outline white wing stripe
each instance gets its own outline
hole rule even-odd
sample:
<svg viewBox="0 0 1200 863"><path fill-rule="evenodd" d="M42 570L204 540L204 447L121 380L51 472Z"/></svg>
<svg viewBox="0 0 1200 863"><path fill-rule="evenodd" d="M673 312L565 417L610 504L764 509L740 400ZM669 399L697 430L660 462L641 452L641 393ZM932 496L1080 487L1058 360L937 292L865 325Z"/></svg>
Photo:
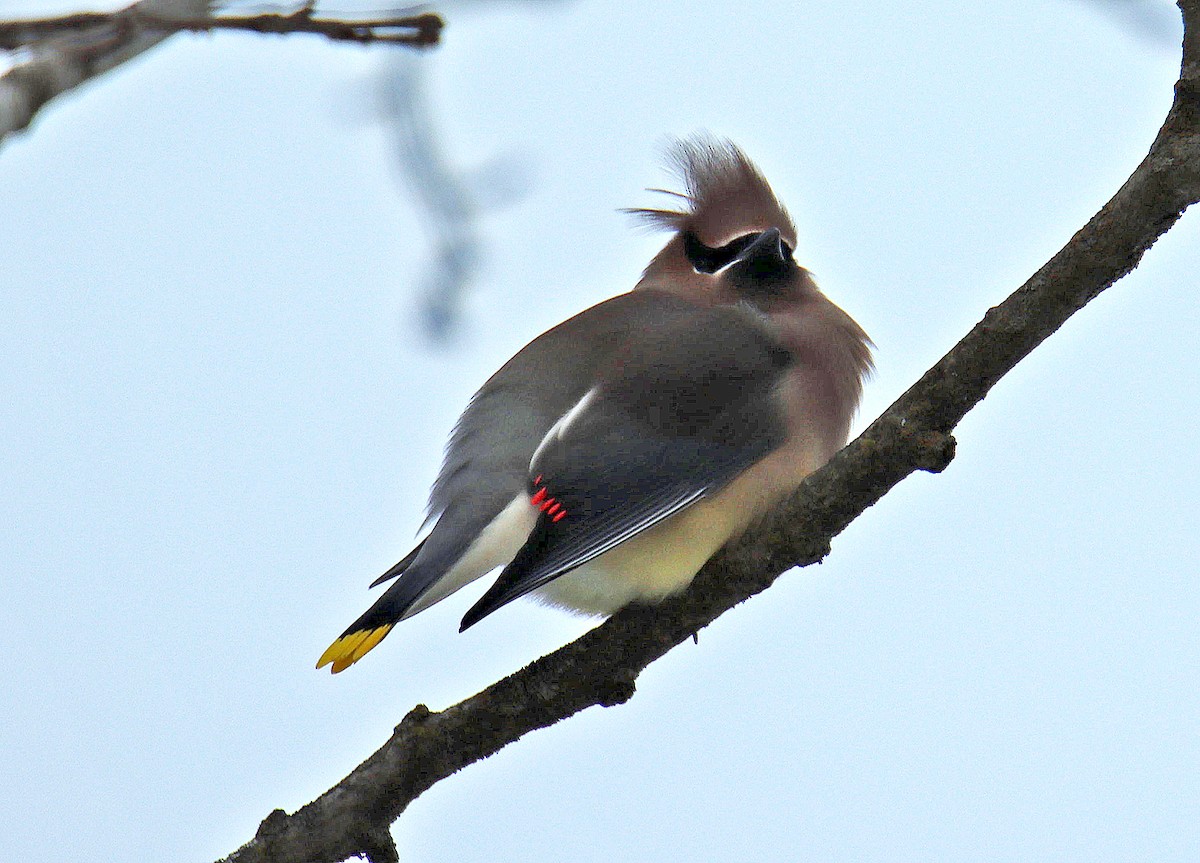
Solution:
<svg viewBox="0 0 1200 863"><path fill-rule="evenodd" d="M533 463L537 462L544 449L552 442L562 438L570 426L589 405L596 395L597 389L593 387L569 410L561 417L555 423L546 434L536 449L530 461L531 469Z"/></svg>

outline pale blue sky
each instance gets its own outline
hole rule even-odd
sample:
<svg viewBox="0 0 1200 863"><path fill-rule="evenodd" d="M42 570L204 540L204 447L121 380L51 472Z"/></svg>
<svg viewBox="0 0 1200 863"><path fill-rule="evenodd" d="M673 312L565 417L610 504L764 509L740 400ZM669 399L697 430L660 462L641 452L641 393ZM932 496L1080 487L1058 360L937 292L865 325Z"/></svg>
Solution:
<svg viewBox="0 0 1200 863"><path fill-rule="evenodd" d="M312 669L319 652L371 601L366 584L410 548L446 434L474 387L526 340L565 316L629 287L660 242L615 211L655 200L642 189L669 182L658 156L663 138L703 128L735 139L757 160L799 223L799 257L876 340L878 367L858 427L874 416L1064 242L1134 169L1164 116L1178 68L1176 43L1076 1L839 2L507 5L452 15L444 47L425 59L446 148L467 169L501 155L530 170L529 194L481 223L486 255L454 347L431 347L413 326L414 295L430 251L418 211L401 185L372 99L382 52L250 35L182 38L49 108L31 132L0 147L0 205L5 215L0 312L0 568L6 573L0 644L11 665L0 693L0 861L214 860L248 839L270 809L302 806L374 750L415 702L442 709L586 630L589 622L520 602L459 636L456 624L482 585L406 623L363 662L336 678ZM913 476L850 527L822 566L792 573L648 670L628 706L587 711L443 782L413 805L393 830L405 861L725 860L816 861L1195 861L1200 855L1200 597L1196 589L1197 427L1200 217L1191 213L1148 256L1140 269L1086 309L999 385L959 428L959 457L942 477ZM77 7L8 0L4 14ZM1174 20L1166 1L1143 4L1166 31Z"/></svg>

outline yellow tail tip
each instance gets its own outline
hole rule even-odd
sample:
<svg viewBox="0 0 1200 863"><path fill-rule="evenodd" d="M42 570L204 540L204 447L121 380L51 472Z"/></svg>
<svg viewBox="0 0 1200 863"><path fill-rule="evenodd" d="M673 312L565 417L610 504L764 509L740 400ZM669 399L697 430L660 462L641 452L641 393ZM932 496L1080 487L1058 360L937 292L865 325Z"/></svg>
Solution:
<svg viewBox="0 0 1200 863"><path fill-rule="evenodd" d="M316 666L318 669L332 663L331 672L337 674L356 662L377 645L393 628L394 624L389 624L384 626L372 629L355 631L341 636L330 645L320 657Z"/></svg>

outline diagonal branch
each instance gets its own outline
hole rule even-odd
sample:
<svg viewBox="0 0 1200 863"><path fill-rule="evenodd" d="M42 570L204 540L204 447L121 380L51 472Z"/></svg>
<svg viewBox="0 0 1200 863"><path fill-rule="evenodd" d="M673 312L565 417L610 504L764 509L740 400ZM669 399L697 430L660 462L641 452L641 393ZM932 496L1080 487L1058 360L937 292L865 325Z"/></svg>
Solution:
<svg viewBox="0 0 1200 863"><path fill-rule="evenodd" d="M1002 376L1088 302L1135 267L1145 252L1200 196L1200 0L1179 0L1185 23L1183 62L1173 105L1147 156L1113 198L1048 262L1004 302L988 311L981 322L863 433L752 532L707 564L688 591L656 607L628 607L584 636L458 704L436 714L420 704L410 712L380 749L322 796L290 816L277 809L262 824L255 838L226 859L226 863L261 861L325 863L360 854L377 863L398 860L389 826L421 792L465 766L488 756L532 730L546 727L592 705L612 706L631 698L640 670L729 609L766 588L786 569L819 561L829 552L831 539L908 474L918 470L941 471L954 456L953 428Z"/></svg>

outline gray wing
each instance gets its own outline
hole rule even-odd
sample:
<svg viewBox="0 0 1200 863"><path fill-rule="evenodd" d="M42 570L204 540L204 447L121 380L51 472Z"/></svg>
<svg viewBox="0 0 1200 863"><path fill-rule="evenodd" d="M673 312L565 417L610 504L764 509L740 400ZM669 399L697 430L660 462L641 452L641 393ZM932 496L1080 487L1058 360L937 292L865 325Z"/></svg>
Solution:
<svg viewBox="0 0 1200 863"><path fill-rule="evenodd" d="M496 609L604 553L712 493L785 442L789 430L778 386L793 358L754 317L732 308L696 309L661 328L637 333L611 370L602 370L599 382L558 433L549 435L529 466L528 489L541 514L524 545L489 590L463 618L464 630Z"/></svg>
<svg viewBox="0 0 1200 863"><path fill-rule="evenodd" d="M483 529L525 488L530 461L539 443L556 421L576 404L593 384L599 369L609 363L633 327L654 327L655 320L672 319L696 307L691 303L658 291L644 290L621 295L592 307L539 336L496 372L473 398L451 436L441 470L430 495L429 509L435 527L417 549L375 582L397 579L350 631L402 617L460 559Z"/></svg>

